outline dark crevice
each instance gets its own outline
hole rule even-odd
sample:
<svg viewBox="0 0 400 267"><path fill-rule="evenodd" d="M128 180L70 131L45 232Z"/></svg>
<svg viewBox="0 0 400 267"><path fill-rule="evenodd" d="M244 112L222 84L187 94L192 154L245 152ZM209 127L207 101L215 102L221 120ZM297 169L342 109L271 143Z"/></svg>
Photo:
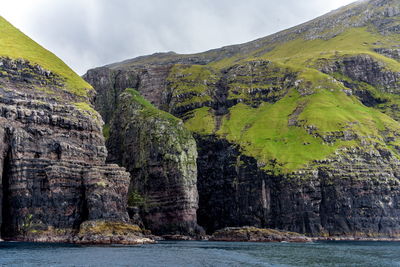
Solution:
<svg viewBox="0 0 400 267"><path fill-rule="evenodd" d="M89 219L89 212L87 200L86 193L86 188L82 183L82 195L80 213L80 219L76 225L74 225L74 228L78 229L81 224Z"/></svg>
<svg viewBox="0 0 400 267"><path fill-rule="evenodd" d="M228 110L230 106L227 100L229 92L228 93L229 87L228 89L227 81L225 75L217 82L214 99L214 105L215 115L217 116L221 116L225 115L229 113L229 110Z"/></svg>
<svg viewBox="0 0 400 267"><path fill-rule="evenodd" d="M3 167L2 175L1 204L1 226L0 235L2 238L11 236L11 231L12 219L11 215L10 190L10 177L11 153L7 153L7 154L4 160Z"/></svg>

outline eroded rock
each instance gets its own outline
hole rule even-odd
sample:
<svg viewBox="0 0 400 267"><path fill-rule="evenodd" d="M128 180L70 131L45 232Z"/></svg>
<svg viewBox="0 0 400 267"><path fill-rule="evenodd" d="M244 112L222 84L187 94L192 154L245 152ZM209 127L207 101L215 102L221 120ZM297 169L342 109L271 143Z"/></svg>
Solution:
<svg viewBox="0 0 400 267"><path fill-rule="evenodd" d="M71 93L64 88L64 80L55 74L27 61L4 59L1 66L2 73L0 79L0 183L1 237L9 240L46 241L64 242L72 240L83 221L101 219L125 222L129 220L126 208L130 176L126 171L116 165L105 165L107 153L101 131L102 121L97 113L89 109L83 109L88 101Z"/></svg>
<svg viewBox="0 0 400 267"><path fill-rule="evenodd" d="M294 242L298 243L303 242L311 242L311 239L297 233L277 230L271 229L263 229L252 227L229 227L217 231L211 236L210 241L216 241L239 242Z"/></svg>
<svg viewBox="0 0 400 267"><path fill-rule="evenodd" d="M197 156L196 143L189 131L185 129L182 121L165 112L158 110L145 100L134 89L129 89L119 96L118 106L115 111L113 121L111 122L110 137L107 141L109 152L109 161L125 166L132 176L130 188L130 199L129 204L133 206L137 205L141 207L141 214L145 226L157 234L176 234L197 235L203 231L197 224L197 218L196 211L198 207L197 176L197 169L196 162Z"/></svg>

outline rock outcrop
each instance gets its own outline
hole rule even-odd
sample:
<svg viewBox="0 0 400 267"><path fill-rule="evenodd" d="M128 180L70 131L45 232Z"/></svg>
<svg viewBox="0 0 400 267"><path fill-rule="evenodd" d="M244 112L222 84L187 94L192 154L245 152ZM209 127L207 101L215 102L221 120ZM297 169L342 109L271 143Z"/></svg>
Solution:
<svg viewBox="0 0 400 267"><path fill-rule="evenodd" d="M128 222L126 207L129 182L129 176L124 169L114 165L105 165L106 150L101 132L101 121L95 111L88 113L73 104L64 103L56 98L50 97L31 87L36 83L3 79L0 90L1 150L1 162L2 186L1 190L2 224L2 237L7 238L23 237L27 232L45 230L50 227L58 229L78 229L81 223L87 220L104 219ZM8 72L7 64L2 64L2 72ZM5 58L6 63L11 61ZM24 64L29 67L29 62Z"/></svg>
<svg viewBox="0 0 400 267"><path fill-rule="evenodd" d="M96 87L96 95L94 98L93 104L104 120L105 124L109 124L113 116L115 107L118 105L118 96L127 88L135 88L139 90L142 96L156 106L161 108L166 105L168 96L166 92L167 79L171 66L150 66L146 68L135 68L127 70L123 69L111 69L104 67L90 70L82 77L92 85Z"/></svg>
<svg viewBox="0 0 400 267"><path fill-rule="evenodd" d="M270 229L263 229L252 227L229 227L217 231L211 236L210 241L215 241L238 242L289 242L298 243L307 242L311 242L311 239L299 234L295 233L276 230Z"/></svg>
<svg viewBox="0 0 400 267"><path fill-rule="evenodd" d="M89 71L84 77L101 93L96 100L96 109L102 111L105 101L111 110L118 105L118 97L108 98L107 94L119 95L128 85L137 90L157 107L182 119L186 127L194 133L198 148L197 168L198 172L197 187L199 195L198 222L209 233L230 226L254 226L260 228L273 228L325 237L342 236L360 238L399 237L400 208L397 196L400 192L399 171L400 144L399 87L398 37L397 2L392 0L369 0L355 3L288 30L241 45L231 46L194 55L160 54L125 61ZM107 147L121 146L121 141L108 139ZM111 134L124 128L113 128Z"/></svg>
<svg viewBox="0 0 400 267"><path fill-rule="evenodd" d="M202 229L198 226L196 213L198 206L197 177L197 169L196 162L197 156L196 143L190 132L185 128L181 120L165 112L158 110L140 96L138 92L132 89L127 89L119 97L118 104L114 112L114 116L110 124L110 136L107 142L109 153L108 161L118 163L127 168L132 177L128 204L133 207L139 205L144 225L154 233L159 234L172 234L197 235L202 234Z"/></svg>
<svg viewBox="0 0 400 267"><path fill-rule="evenodd" d="M100 220L129 225L127 209L128 192L130 177L125 169L113 164L105 164L107 152L102 131L102 121L99 115L89 104L89 99L94 90L56 57L35 43L1 18L0 42L2 47L2 54L7 53L8 49L22 46L11 55L17 58L0 57L0 213L1 238L9 240L73 242L79 242L78 232L83 222ZM34 58L35 53L40 53L41 57L35 62L26 58ZM2 43L11 38L19 41ZM130 242L134 244L134 238L130 238Z"/></svg>

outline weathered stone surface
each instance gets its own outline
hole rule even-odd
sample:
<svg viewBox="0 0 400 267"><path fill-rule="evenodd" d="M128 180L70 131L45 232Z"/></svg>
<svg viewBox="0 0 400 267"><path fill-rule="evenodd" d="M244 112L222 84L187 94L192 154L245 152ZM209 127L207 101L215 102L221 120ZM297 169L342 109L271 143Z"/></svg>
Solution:
<svg viewBox="0 0 400 267"><path fill-rule="evenodd" d="M240 154L236 146L225 141L210 137L197 137L199 147L198 170L199 168L198 186L200 198L198 216L199 224L203 226L210 232L229 226L251 226L282 229L295 232L305 233L315 236L335 236L340 235L364 237L371 236L398 237L400 229L398 225L400 210L398 194L400 190L399 173L399 161L390 152L377 148L366 151L359 150L343 151L342 155L319 163L320 167L301 170L288 176L273 176L259 170L256 160Z"/></svg>
<svg viewBox="0 0 400 267"><path fill-rule="evenodd" d="M288 232L270 229L263 229L252 227L229 227L217 231L211 236L210 241L216 241L239 242L294 242L298 243L303 242L311 242L311 239L299 234L291 232Z"/></svg>
<svg viewBox="0 0 400 267"><path fill-rule="evenodd" d="M165 66L152 66L132 68L128 70L122 69L111 69L104 67L90 70L82 77L96 88L97 95L94 100L94 105L95 107L103 118L106 124L110 123L115 108L118 104L118 96L127 88L135 88L149 101L156 106L162 109L167 102L167 98L166 89L167 81L166 81L171 65Z"/></svg>
<svg viewBox="0 0 400 267"><path fill-rule="evenodd" d="M396 94L400 94L400 73L385 69L384 63L380 62L369 55L358 55L356 56L340 58L331 62L326 62L321 68L322 72L331 74L338 73L342 74L351 79L350 81L366 83L373 86L382 92ZM347 81L344 81L346 86L351 89L357 87L357 85L353 85Z"/></svg>
<svg viewBox="0 0 400 267"><path fill-rule="evenodd" d="M342 57L329 60L319 60L318 64L321 71L331 75L344 84L348 89L344 92L349 95L355 95L365 106L372 107L382 110L386 114L399 121L400 108L398 103L392 101L391 95L400 95L400 73L389 69L386 64L369 55L361 55ZM387 50L380 50L380 53L386 53ZM395 58L395 53L391 55Z"/></svg>
<svg viewBox="0 0 400 267"><path fill-rule="evenodd" d="M105 165L107 153L101 131L101 119L95 112L83 110L76 102L85 101L62 89L63 79L38 66L32 66L28 61L4 59L1 64L0 93L0 182L1 237L9 239L39 241L47 238L59 241L68 241L83 221L101 219L128 222L126 207L130 175L117 165Z"/></svg>
<svg viewBox="0 0 400 267"><path fill-rule="evenodd" d="M310 234L315 236L326 235L397 237L399 232L398 223L399 211L397 195L399 191L398 176L398 160L388 151L374 149L370 151L344 151L343 155L325 162L325 167L316 167L319 163L309 168L287 176L275 176L261 170L257 160L242 154L239 147L220 138L195 135L200 155L197 161L198 174L199 208L197 215L198 223L206 229L208 233L229 226L244 226L269 227ZM258 83L273 84L270 88L258 91L254 94L238 95L238 101L256 101L257 105L263 102L276 102L285 92L285 88L294 86L296 75L288 71L281 80L262 74L265 70L272 70L267 62L258 62L258 69L250 64L236 66L223 73L221 79L225 80L224 87L216 90L223 92L237 90L234 83L241 80L248 82L246 75L253 77L251 84L256 88ZM351 58L346 58L339 62L325 65L323 70L327 73L342 72L354 80L378 87L384 92L397 93L397 73L388 71L370 56L362 56ZM213 96L214 102L204 104L222 112L236 103L226 98ZM342 139L351 140L358 137L344 132L323 137L325 142L332 143ZM113 139L108 141L108 146L126 147L128 144ZM372 97L361 98L365 104L371 106L378 104ZM353 89L355 94L361 90L356 84ZM254 70L259 70L261 74L258 80ZM271 68L277 73L284 71ZM364 90L359 97L368 93ZM119 151L110 154L121 155Z"/></svg>
<svg viewBox="0 0 400 267"><path fill-rule="evenodd" d="M199 234L203 231L197 224L196 212L198 205L196 157L197 158L196 144L190 132L185 129L182 121L143 102L140 95L131 95L132 90L127 90L119 96L119 100L111 124L110 137L107 141L109 152L109 161L124 165L132 176L130 188L130 199L129 204L133 206L137 205L141 206L142 219L146 227L157 234L183 234L194 235Z"/></svg>
<svg viewBox="0 0 400 267"><path fill-rule="evenodd" d="M382 54L390 58L394 59L398 61L400 61L400 49L398 48L377 48L373 50L376 52Z"/></svg>
<svg viewBox="0 0 400 267"><path fill-rule="evenodd" d="M63 229L51 227L44 229L33 229L27 232L22 236L13 237L13 240L20 241L30 242L63 243L67 242L76 244L105 245L118 244L129 245L133 245L155 243L155 241L152 236L148 236L137 226L116 221L104 220L93 220L89 221L86 221L81 224L79 229Z"/></svg>
<svg viewBox="0 0 400 267"><path fill-rule="evenodd" d="M133 245L155 243L153 239L149 238L143 234L141 228L135 225L127 224L119 222L114 222L99 220L93 221L87 221L81 224L79 232L72 242L82 244L100 244L104 245L115 244Z"/></svg>

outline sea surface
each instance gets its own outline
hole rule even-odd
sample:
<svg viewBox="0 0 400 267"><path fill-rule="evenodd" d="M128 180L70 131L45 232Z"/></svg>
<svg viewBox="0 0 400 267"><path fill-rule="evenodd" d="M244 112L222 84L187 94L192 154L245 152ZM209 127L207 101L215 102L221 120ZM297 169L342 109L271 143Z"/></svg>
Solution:
<svg viewBox="0 0 400 267"><path fill-rule="evenodd" d="M0 243L0 266L104 266L108 267L121 266L360 266L364 267L393 266L400 266L400 242L319 242L304 244L278 243L243 243L221 242L197 242L193 241L170 242L165 241L154 245L128 246L86 246L55 244L41 244L6 242Z"/></svg>

